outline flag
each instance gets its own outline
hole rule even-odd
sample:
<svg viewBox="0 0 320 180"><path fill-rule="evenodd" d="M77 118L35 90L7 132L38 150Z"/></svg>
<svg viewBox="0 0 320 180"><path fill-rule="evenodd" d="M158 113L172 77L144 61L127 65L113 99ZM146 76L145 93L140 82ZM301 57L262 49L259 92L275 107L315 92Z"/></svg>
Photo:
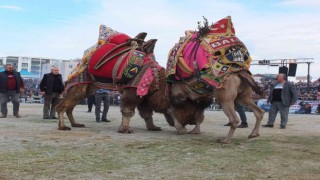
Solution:
<svg viewBox="0 0 320 180"><path fill-rule="evenodd" d="M210 26L210 34L235 34L235 32L232 21L231 20L231 16L228 16L218 21Z"/></svg>

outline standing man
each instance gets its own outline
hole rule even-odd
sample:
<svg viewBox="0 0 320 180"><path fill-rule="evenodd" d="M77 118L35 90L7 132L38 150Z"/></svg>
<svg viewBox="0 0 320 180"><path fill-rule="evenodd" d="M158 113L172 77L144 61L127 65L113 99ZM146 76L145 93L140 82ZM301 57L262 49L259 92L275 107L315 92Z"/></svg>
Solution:
<svg viewBox="0 0 320 180"><path fill-rule="evenodd" d="M236 110L238 113L240 117L241 123L241 124L236 127L238 128L248 128L247 118L245 112L245 107L241 105L236 102L235 101L235 106Z"/></svg>
<svg viewBox="0 0 320 180"><path fill-rule="evenodd" d="M43 119L58 119L55 117L56 109L55 111L55 107L59 102L59 97L62 93L64 90L64 86L61 74L59 74L59 68L57 67L52 67L51 72L51 73L44 74L44 76L40 83L40 89L41 93L44 97L43 117Z"/></svg>
<svg viewBox="0 0 320 180"><path fill-rule="evenodd" d="M94 94L90 94L87 98L88 111L86 112L91 113L93 105L95 104L95 95Z"/></svg>
<svg viewBox="0 0 320 180"><path fill-rule="evenodd" d="M277 82L272 89L271 88L270 94L267 100L267 103L271 102L271 105L269 113L268 123L265 125L261 125L264 127L270 127L270 128L274 127L275 118L276 118L278 111L279 111L281 116L281 120L280 129L285 129L288 121L289 107L297 102L297 93L296 89L294 85L286 81L286 75L281 73L282 74L278 74L276 78Z"/></svg>
<svg viewBox="0 0 320 180"><path fill-rule="evenodd" d="M6 64L5 69L5 71L1 72L0 73L0 96L1 110L2 116L1 114L0 118L6 118L7 116L8 111L7 107L7 103L10 97L10 99L13 105L13 115L17 117L15 118L20 118L19 112L20 100L20 93L24 94L24 83L20 73L15 71L11 64Z"/></svg>
<svg viewBox="0 0 320 180"><path fill-rule="evenodd" d="M99 123L102 121L103 122L112 122L107 119L107 117L106 119L109 108L109 92L111 91L104 89L98 89L95 94L95 110L96 122ZM102 117L100 121L101 105L102 101L104 107L102 113Z"/></svg>

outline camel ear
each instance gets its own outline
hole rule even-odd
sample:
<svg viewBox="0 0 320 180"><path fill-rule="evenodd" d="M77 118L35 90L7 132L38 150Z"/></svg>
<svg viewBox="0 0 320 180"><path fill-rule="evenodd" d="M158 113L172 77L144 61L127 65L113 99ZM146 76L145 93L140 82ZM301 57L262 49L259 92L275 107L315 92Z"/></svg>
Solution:
<svg viewBox="0 0 320 180"><path fill-rule="evenodd" d="M146 32L142 32L140 33L134 37L134 39L144 41L145 37L146 39L147 33Z"/></svg>
<svg viewBox="0 0 320 180"><path fill-rule="evenodd" d="M145 52L149 54L149 53L153 53L155 46L155 45L157 41L157 39L151 39L149 40L144 44L142 48Z"/></svg>

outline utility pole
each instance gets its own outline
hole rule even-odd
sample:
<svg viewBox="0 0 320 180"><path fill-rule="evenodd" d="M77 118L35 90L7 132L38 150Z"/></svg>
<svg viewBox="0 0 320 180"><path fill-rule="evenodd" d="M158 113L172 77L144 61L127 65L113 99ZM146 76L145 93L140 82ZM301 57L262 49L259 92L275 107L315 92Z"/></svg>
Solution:
<svg viewBox="0 0 320 180"><path fill-rule="evenodd" d="M308 70L307 79L307 91L309 94L310 88L310 66L311 62L307 62L308 66Z"/></svg>

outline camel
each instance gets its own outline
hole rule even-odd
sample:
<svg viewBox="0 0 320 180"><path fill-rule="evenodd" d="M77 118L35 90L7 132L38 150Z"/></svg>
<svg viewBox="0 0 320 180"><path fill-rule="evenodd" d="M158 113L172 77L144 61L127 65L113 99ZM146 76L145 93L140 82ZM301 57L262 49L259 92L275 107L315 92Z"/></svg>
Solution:
<svg viewBox="0 0 320 180"><path fill-rule="evenodd" d="M152 116L153 112L163 113L169 125L181 129L178 123L175 123L171 115L180 111L181 115L174 119L196 119L198 114L193 114L198 108L189 104L188 109L176 108L171 105L167 92L166 74L165 69L158 65L153 53L156 41L155 38L145 42L146 33L140 33L135 38L131 38L124 34L117 32L102 25L100 31L98 44L88 49L85 53L82 62L70 75L66 85L67 93L65 97L56 107L59 119L58 130L71 130L71 128L65 125L63 115L65 111L72 127L85 127L85 125L77 123L74 118L73 113L74 107L83 99L87 97L98 89L102 88L114 90L118 90L121 95L121 101L120 108L122 116L122 122L118 130L119 133L133 133L133 129L130 125L130 119L135 115L135 108L137 108L140 115L145 121L147 129L153 131L161 131L160 127L154 125ZM117 74L117 67L121 67L118 62L125 61L130 54L136 55L133 59L137 62L134 66L127 61L121 72ZM112 72L112 78L108 77L101 77L109 72ZM99 68L103 68L106 66L111 69L99 71ZM142 68L137 65L141 65L141 60L143 62ZM108 50L101 52L104 49Z"/></svg>
<svg viewBox="0 0 320 180"><path fill-rule="evenodd" d="M179 42L170 50L167 65L167 80L170 85L170 89L172 104L182 105L186 102L190 101L200 105L207 100L211 100L214 97L221 105L224 112L231 123L229 132L225 138L217 140L221 143L230 143L239 120L236 114L234 107L235 102L248 107L254 113L256 120L254 128L248 137L252 138L260 136L259 129L263 116L265 112L256 105L252 99L253 92L263 96L263 93L253 79L249 70L251 59L250 55L245 46L235 35L235 33L230 16L229 16L209 26L207 20L205 19L203 26L199 23L199 31L185 31L186 36L181 38ZM181 132L185 132L184 125L191 122L186 122L181 119L174 119L179 116L173 112L171 114L175 123L180 123ZM199 126L203 120L200 114L195 126ZM203 110L198 113L203 113Z"/></svg>

